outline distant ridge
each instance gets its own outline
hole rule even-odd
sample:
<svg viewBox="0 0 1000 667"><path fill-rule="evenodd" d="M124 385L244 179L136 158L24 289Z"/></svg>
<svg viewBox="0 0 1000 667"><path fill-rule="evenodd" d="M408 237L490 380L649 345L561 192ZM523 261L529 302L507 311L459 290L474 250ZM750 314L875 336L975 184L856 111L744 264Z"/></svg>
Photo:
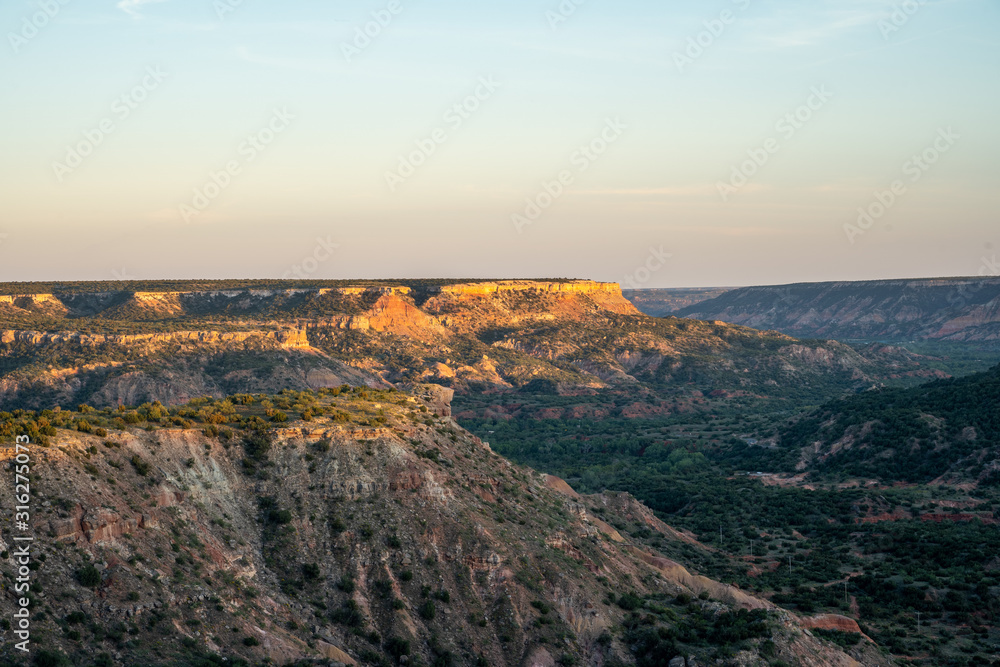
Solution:
<svg viewBox="0 0 1000 667"><path fill-rule="evenodd" d="M843 340L874 340L895 341L930 340L1000 344L1000 277L960 277L811 283L739 288L674 312L677 317L721 321L808 338L829 338Z"/></svg>

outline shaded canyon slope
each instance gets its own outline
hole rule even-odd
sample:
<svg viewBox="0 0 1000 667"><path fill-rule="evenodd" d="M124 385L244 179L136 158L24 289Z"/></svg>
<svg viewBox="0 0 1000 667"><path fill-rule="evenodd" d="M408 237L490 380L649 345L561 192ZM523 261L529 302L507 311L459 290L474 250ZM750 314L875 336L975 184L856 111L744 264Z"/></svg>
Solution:
<svg viewBox="0 0 1000 667"><path fill-rule="evenodd" d="M739 288L711 299L678 310L674 315L699 319L719 320L766 330L774 330L798 337L862 340L901 341L926 340L983 344L1000 348L1000 277L929 279L816 283Z"/></svg>
<svg viewBox="0 0 1000 667"><path fill-rule="evenodd" d="M680 310L717 297L736 288L727 287L717 288L663 288L623 289L623 295L643 313L655 317L662 317L674 314Z"/></svg>
<svg viewBox="0 0 1000 667"><path fill-rule="evenodd" d="M991 486L1000 486L1000 365L989 371L960 378L936 381L914 388L881 390L833 401L791 423L779 433L779 443L785 454L785 467L790 471L792 464L800 471L840 474L892 483L896 482Z"/></svg>

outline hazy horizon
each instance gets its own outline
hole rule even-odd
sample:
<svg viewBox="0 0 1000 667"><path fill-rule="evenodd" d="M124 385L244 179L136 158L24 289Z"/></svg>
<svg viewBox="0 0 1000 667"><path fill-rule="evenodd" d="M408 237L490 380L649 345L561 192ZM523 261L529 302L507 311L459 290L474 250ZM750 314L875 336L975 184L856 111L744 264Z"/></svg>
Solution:
<svg viewBox="0 0 1000 667"><path fill-rule="evenodd" d="M993 0L790 2L727 0L708 4L553 0L488 6L382 0L345 8L312 1L273 6L239 0L114 0L95 6L63 0L16 1L0 9L6 39L0 69L6 149L0 172L0 281L293 277L324 279L573 275L620 283L646 277L636 286L672 288L923 277L998 275L1000 194L995 187L1000 131L996 125L1000 3Z"/></svg>

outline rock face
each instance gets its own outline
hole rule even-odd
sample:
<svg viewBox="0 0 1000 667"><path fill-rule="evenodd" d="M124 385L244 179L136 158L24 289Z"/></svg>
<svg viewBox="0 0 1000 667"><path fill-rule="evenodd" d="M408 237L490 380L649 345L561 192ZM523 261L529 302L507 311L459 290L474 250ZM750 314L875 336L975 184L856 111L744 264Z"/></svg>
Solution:
<svg viewBox="0 0 1000 667"><path fill-rule="evenodd" d="M797 337L902 341L917 339L988 343L1000 347L1000 277L926 280L811 283L768 287L749 287L728 291L717 297L676 311L675 316L728 322L766 330L777 330Z"/></svg>
<svg viewBox="0 0 1000 667"><path fill-rule="evenodd" d="M7 371L0 379L0 405L93 404L183 403L194 397L353 385L381 386L430 382L464 393L509 392L529 385L567 395L583 390L647 388L652 399L630 404L621 415L630 418L693 410L696 402L782 393L787 384L803 384L832 396L868 388L891 377L899 379L930 372L916 355L882 348L860 352L839 343L804 342L720 323L652 319L639 313L616 284L587 281L498 281L473 283L321 287L285 289L215 289L155 291L90 292L85 285L0 299L0 349ZM694 378L711 385L697 399L688 389Z"/></svg>
<svg viewBox="0 0 1000 667"><path fill-rule="evenodd" d="M84 334L75 332L49 333L10 330L0 331L0 343L7 344L20 343L37 346L67 343L75 344L87 348L95 348L100 346L143 347L150 350L173 344L210 345L243 345L251 343L283 349L305 348L309 346L306 331L297 329L284 329L276 331L253 331L231 332L205 331L183 331L159 334L114 335Z"/></svg>
<svg viewBox="0 0 1000 667"><path fill-rule="evenodd" d="M838 615L828 614L802 619L800 623L804 628L812 629L833 630L848 633L863 634L857 622L853 619Z"/></svg>
<svg viewBox="0 0 1000 667"><path fill-rule="evenodd" d="M693 574L653 552L597 529L591 514L598 509L610 520L628 521L619 508L638 513L634 499L581 496L553 489L543 475L510 464L446 417L427 418L433 403L421 393L359 391L330 393L324 413L351 414L350 420L321 417L276 428L265 459L249 465L239 440L215 440L194 429L112 431L100 437L60 430L53 446L33 450L35 468L46 472L32 480L33 504L41 520L34 557L45 564L32 575L45 593L46 617L33 619L32 627L51 649L66 651L73 664L92 664L89 650L115 650L119 664L141 664L147 646L157 643L162 664L183 664L179 658L192 645L258 665L267 657L278 664L319 658L343 664L370 664L372 655L407 652L413 664L432 664L443 655L482 657L490 666L635 664L619 632L626 613L612 601L620 590L667 597L708 592L710 600L694 599L691 613L704 614L735 607L773 607ZM773 638L783 657L811 653L827 655L829 665L847 657L790 626L777 625ZM58 624L76 611L85 614L87 631L103 628L102 638L74 641ZM13 494L1 494L0 513L13 517ZM378 413L385 419L378 429L353 422ZM1 596L0 614L13 614L13 598ZM14 458L13 447L0 447L0 465ZM11 642L0 647L0 663L14 654ZM113 643L118 631L130 631L129 642ZM92 566L100 577L80 575Z"/></svg>

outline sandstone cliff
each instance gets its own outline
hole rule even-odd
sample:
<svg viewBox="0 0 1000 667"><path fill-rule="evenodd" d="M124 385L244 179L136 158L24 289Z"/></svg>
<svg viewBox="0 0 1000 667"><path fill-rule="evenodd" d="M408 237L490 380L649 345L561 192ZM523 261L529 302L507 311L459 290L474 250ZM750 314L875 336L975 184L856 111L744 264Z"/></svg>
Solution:
<svg viewBox="0 0 1000 667"><path fill-rule="evenodd" d="M83 288L0 298L0 354L6 361L0 381L0 403L33 406L46 403L180 401L196 396L323 386L325 382L380 386L429 380L448 385L459 392L506 391L539 382L550 382L568 391L643 387L679 407L656 410L691 409L691 383L710 398L785 395L788 386L808 385L823 398L928 374L919 357L882 348L858 352L844 345L807 342L720 323L653 319L638 312L615 284L590 281L497 281L448 284L394 284L277 289L269 288L177 290L89 291Z"/></svg>

